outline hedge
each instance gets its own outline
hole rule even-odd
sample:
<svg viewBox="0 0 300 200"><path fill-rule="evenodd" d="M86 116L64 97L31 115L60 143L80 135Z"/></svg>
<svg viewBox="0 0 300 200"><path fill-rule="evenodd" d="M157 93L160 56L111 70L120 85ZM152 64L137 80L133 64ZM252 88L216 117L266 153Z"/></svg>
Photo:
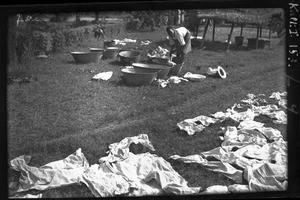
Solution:
<svg viewBox="0 0 300 200"><path fill-rule="evenodd" d="M73 28L69 25L49 22L35 22L33 23L29 23L25 25L21 26L17 28L17 53L18 59L27 55L34 55L45 54L59 51L62 47L68 46L75 45L82 42L90 37L93 29L93 25Z"/></svg>

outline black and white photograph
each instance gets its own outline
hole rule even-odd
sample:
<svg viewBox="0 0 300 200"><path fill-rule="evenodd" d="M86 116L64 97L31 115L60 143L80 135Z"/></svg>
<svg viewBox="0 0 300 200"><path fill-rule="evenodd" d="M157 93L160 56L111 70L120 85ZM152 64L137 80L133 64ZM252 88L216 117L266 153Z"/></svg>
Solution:
<svg viewBox="0 0 300 200"><path fill-rule="evenodd" d="M299 181L293 182L298 176L294 157L299 151L293 143L299 140L299 79L294 72L298 61L299 37L297 30L299 26L298 1L251 5L242 1L198 1L171 1L102 3L22 5L7 6L7 35L6 90L6 104L7 198L93 198L100 197L131 198L136 197L153 198L166 197L182 199L194 198L275 197L298 196Z"/></svg>

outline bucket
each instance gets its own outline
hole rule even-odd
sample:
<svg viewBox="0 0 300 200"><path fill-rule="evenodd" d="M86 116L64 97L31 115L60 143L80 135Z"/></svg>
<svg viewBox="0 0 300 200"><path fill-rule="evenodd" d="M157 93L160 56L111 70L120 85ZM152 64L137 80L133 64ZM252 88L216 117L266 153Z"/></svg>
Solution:
<svg viewBox="0 0 300 200"><path fill-rule="evenodd" d="M243 44L243 42L244 36L236 36L235 39L235 45L238 46L242 46Z"/></svg>

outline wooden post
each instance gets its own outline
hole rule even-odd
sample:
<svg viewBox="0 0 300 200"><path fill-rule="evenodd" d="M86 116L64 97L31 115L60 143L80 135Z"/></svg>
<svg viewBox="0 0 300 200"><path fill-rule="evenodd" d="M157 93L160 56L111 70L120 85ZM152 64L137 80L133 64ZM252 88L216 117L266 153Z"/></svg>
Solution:
<svg viewBox="0 0 300 200"><path fill-rule="evenodd" d="M228 44L227 49L228 51L229 49L230 43L232 34L234 27L234 23L232 23L230 33L228 36L227 46Z"/></svg>
<svg viewBox="0 0 300 200"><path fill-rule="evenodd" d="M257 25L257 35L256 40L255 49L258 49L258 45L259 33L259 25Z"/></svg>
<svg viewBox="0 0 300 200"><path fill-rule="evenodd" d="M269 34L268 38L270 39L271 37L271 25L269 28Z"/></svg>
<svg viewBox="0 0 300 200"><path fill-rule="evenodd" d="M206 22L203 35L201 45L202 48L204 46L204 42L205 38L209 23L209 19L206 19Z"/></svg>
<svg viewBox="0 0 300 200"><path fill-rule="evenodd" d="M260 37L262 37L262 24L260 27Z"/></svg>
<svg viewBox="0 0 300 200"><path fill-rule="evenodd" d="M215 34L215 19L211 19L213 20L213 31L212 38L212 42L214 42Z"/></svg>
<svg viewBox="0 0 300 200"><path fill-rule="evenodd" d="M242 22L241 27L240 36L242 36L243 32L243 28L244 24Z"/></svg>

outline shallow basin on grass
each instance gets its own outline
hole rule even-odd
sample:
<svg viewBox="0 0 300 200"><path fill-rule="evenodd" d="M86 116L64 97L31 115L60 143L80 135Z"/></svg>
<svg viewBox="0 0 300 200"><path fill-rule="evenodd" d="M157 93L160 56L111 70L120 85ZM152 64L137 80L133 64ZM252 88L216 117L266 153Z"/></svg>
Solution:
<svg viewBox="0 0 300 200"><path fill-rule="evenodd" d="M123 68L121 71L122 77L125 82L130 85L136 86L149 85L153 82L156 77L157 77L158 71L155 70L151 71L147 71L143 69L135 68Z"/></svg>
<svg viewBox="0 0 300 200"><path fill-rule="evenodd" d="M71 54L73 57L76 63L84 64L87 63L95 63L99 62L100 58L101 60L102 54L101 52L71 52Z"/></svg>
<svg viewBox="0 0 300 200"><path fill-rule="evenodd" d="M136 68L147 70L150 71L150 72L154 70L154 71L158 71L158 73L157 78L160 79L165 79L169 72L172 67L172 66L165 65L151 64L136 63L132 63L132 65L135 69Z"/></svg>

